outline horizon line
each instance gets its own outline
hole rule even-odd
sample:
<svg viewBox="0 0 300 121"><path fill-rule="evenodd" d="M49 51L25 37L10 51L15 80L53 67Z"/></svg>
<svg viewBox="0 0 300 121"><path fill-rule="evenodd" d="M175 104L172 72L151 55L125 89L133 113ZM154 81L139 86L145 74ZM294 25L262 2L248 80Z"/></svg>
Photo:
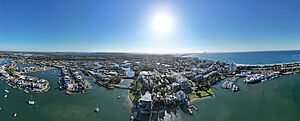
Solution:
<svg viewBox="0 0 300 121"><path fill-rule="evenodd" d="M256 52L268 52L285 51L300 51L300 48L299 50L297 49L280 49L276 50L257 50L239 51L227 51L221 52L215 51L209 52L205 51L201 52L186 52L180 53L176 52L172 53L167 53L149 52L137 52L131 51L133 52L127 51L32 51L14 50L0 50L0 52L11 52L30 53L120 53L137 54L158 54L162 55L175 54L197 54L214 53L239 53Z"/></svg>

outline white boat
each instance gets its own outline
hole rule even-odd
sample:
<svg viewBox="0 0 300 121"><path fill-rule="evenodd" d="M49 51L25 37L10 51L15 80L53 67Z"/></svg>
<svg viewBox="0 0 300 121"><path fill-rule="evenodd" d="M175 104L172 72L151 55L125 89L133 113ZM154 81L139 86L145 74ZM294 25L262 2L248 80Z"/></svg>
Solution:
<svg viewBox="0 0 300 121"><path fill-rule="evenodd" d="M4 97L5 98L8 96L5 94Z"/></svg>
<svg viewBox="0 0 300 121"><path fill-rule="evenodd" d="M9 90L7 89L7 85L4 91L4 92L9 93Z"/></svg>
<svg viewBox="0 0 300 121"><path fill-rule="evenodd" d="M35 104L35 101L33 101L32 96L31 94L31 98L28 102L28 104L33 105Z"/></svg>
<svg viewBox="0 0 300 121"><path fill-rule="evenodd" d="M24 92L28 94L30 92L28 90L24 90Z"/></svg>
<svg viewBox="0 0 300 121"><path fill-rule="evenodd" d="M13 115L13 117L16 117L17 115L16 111Z"/></svg>
<svg viewBox="0 0 300 121"><path fill-rule="evenodd" d="M67 96L68 95L72 94L72 92L68 91L66 91Z"/></svg>
<svg viewBox="0 0 300 121"><path fill-rule="evenodd" d="M120 99L121 97L122 96L118 96L117 99Z"/></svg>
<svg viewBox="0 0 300 121"><path fill-rule="evenodd" d="M189 107L188 112L190 115L193 115L193 113L191 109Z"/></svg>
<svg viewBox="0 0 300 121"><path fill-rule="evenodd" d="M97 106L94 111L96 112L100 112L100 109L97 103Z"/></svg>

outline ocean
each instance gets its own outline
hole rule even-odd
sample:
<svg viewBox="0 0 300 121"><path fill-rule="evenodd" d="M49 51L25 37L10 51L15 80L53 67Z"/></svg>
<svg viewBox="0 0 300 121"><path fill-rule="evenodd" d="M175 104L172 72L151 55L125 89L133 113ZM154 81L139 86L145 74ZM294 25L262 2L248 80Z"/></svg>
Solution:
<svg viewBox="0 0 300 121"><path fill-rule="evenodd" d="M300 62L300 50L295 50L291 51L267 51L249 52L245 52L225 53L211 53L195 54L187 55L190 57L194 57L204 59L216 60L232 62L239 64L272 64L283 63Z"/></svg>

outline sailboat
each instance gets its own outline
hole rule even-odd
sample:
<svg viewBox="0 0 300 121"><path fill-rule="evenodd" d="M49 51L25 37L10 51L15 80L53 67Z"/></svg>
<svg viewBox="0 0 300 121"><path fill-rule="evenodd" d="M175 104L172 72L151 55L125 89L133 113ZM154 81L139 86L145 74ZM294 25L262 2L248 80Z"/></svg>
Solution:
<svg viewBox="0 0 300 121"><path fill-rule="evenodd" d="M97 106L94 111L96 112L100 112L100 109L97 103Z"/></svg>
<svg viewBox="0 0 300 121"><path fill-rule="evenodd" d="M28 102L28 104L33 105L35 104L35 102L32 98L32 94L31 97L31 98Z"/></svg>
<svg viewBox="0 0 300 121"><path fill-rule="evenodd" d="M9 93L9 90L7 89L7 85L4 91L4 92Z"/></svg>
<svg viewBox="0 0 300 121"><path fill-rule="evenodd" d="M17 115L16 111L13 115L13 117L16 117Z"/></svg>

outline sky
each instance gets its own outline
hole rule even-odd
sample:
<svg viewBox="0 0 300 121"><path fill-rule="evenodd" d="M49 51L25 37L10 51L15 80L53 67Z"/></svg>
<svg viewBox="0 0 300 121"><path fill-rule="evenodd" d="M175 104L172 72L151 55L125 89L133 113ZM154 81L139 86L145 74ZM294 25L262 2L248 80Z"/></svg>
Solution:
<svg viewBox="0 0 300 121"><path fill-rule="evenodd" d="M229 52L252 51L279 50L300 50L300 0L0 0L0 51L32 51L55 52L59 51L76 52L126 52L169 53L206 52Z"/></svg>

